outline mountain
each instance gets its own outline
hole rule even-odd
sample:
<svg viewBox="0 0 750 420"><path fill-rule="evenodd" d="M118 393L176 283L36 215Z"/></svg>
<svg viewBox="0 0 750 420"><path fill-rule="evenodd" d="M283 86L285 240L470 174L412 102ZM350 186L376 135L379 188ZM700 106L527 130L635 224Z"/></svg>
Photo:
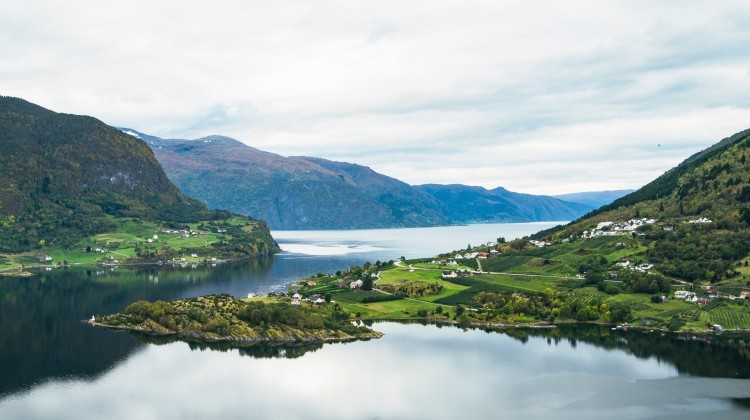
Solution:
<svg viewBox="0 0 750 420"><path fill-rule="evenodd" d="M635 192L624 196L580 219L566 225L536 234L531 238L546 238L552 241L569 240L613 234L612 227L633 220L651 219L632 232L644 248L640 258L650 261L662 274L690 281L731 279L746 271L736 264L748 259L750 252L750 148L750 130L745 130L725 139L701 152L697 153Z"/></svg>
<svg viewBox="0 0 750 420"><path fill-rule="evenodd" d="M169 224L180 224L209 220L228 219L230 213L209 210L202 202L187 197L171 183L145 142L111 127L92 117L57 113L18 98L0 97L0 171L2 178L0 185L0 252L18 252L46 246L72 247L80 240L91 235L116 230L116 218L129 218Z"/></svg>
<svg viewBox="0 0 750 420"><path fill-rule="evenodd" d="M549 220L571 220L593 209L588 206L565 202L552 198L513 193L501 188L490 191L477 187L451 186L411 186L399 180L380 174L365 166L311 157L296 156L286 157L256 149L228 137L211 136L195 140L165 140L126 128L121 129L147 141L172 181L187 194L205 201L212 208L222 208L264 219L273 229L344 229L431 226L473 222L523 222ZM452 192L460 189L461 193L454 197Z"/></svg>
<svg viewBox="0 0 750 420"><path fill-rule="evenodd" d="M634 189L624 189L622 190L613 190L589 192L583 192L555 195L552 196L552 197L565 201L583 204L593 208L597 208L611 203L617 199L635 191Z"/></svg>
<svg viewBox="0 0 750 420"><path fill-rule="evenodd" d="M433 197L402 182L380 174L364 166L305 157L285 157L253 148L228 137L212 136L194 140L165 140L124 128L123 130L146 140L172 181L186 194L203 200L212 208L222 208L264 219L273 229L337 229L403 227L445 225L451 222L443 214L443 205Z"/></svg>
<svg viewBox="0 0 750 420"><path fill-rule="evenodd" d="M594 208L583 204L567 202L552 197L531 195L512 192L501 187L490 190L478 186L425 184L416 187L423 191L429 193L445 204L447 210L445 214L450 220L460 223L509 222L526 222L576 219Z"/></svg>

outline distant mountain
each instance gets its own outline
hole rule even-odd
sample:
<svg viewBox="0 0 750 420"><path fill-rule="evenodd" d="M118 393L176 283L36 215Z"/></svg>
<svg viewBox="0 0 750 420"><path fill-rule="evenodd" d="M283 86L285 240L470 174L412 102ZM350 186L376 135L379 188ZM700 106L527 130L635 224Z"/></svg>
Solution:
<svg viewBox="0 0 750 420"><path fill-rule="evenodd" d="M175 224L226 218L229 213L209 210L203 203L187 197L175 187L167 177L150 149L144 142L111 127L92 117L57 113L18 98L0 97L0 223L0 252L19 252L47 246L70 247L85 237L115 230L114 218L131 218Z"/></svg>
<svg viewBox="0 0 750 420"><path fill-rule="evenodd" d="M590 192L583 192L555 195L552 196L552 197L565 201L583 204L593 208L597 208L611 203L617 199L635 191L634 189L624 189L622 190L613 190Z"/></svg>
<svg viewBox="0 0 750 420"><path fill-rule="evenodd" d="M444 205L433 197L402 182L375 172L365 166L304 157L285 157L253 148L228 137L212 136L194 140L164 140L129 129L121 129L147 141L172 181L187 194L205 201L211 208L222 208L264 219L273 229L342 229L429 226L450 224L449 220L443 215Z"/></svg>
<svg viewBox="0 0 750 420"><path fill-rule="evenodd" d="M445 204L447 210L446 215L450 220L460 223L509 222L522 222L568 220L575 219L591 211L593 207L577 203L566 202L552 197L531 195L512 192L501 187L490 190L478 186L425 184L416 187L432 195Z"/></svg>
<svg viewBox="0 0 750 420"><path fill-rule="evenodd" d="M589 212L593 208L552 198L513 193L501 188L489 191L475 187L463 187L466 193L450 198L448 192L435 186L414 187L360 165L299 156L285 157L253 148L229 137L211 136L195 140L167 140L144 134L132 129L121 129L143 139L149 144L171 180L187 194L205 201L212 208L222 208L264 219L273 229L342 229L432 226L474 222L524 222L548 220L571 220ZM455 190L459 186L447 186L448 190Z"/></svg>

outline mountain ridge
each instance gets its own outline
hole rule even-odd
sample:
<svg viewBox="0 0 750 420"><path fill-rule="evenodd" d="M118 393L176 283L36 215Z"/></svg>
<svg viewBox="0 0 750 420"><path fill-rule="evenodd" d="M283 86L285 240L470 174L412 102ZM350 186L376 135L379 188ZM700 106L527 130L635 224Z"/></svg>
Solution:
<svg viewBox="0 0 750 420"><path fill-rule="evenodd" d="M221 136L209 136L194 140L174 139L162 139L127 128L120 128L146 139L172 181L187 194L204 200L213 208L220 207L266 220L273 229L348 229L435 226L476 222L526 222L550 220L572 220L594 208L576 203L568 203L549 197L542 197L510 192L501 187L487 192L498 205L507 204L503 214L474 214L470 217L450 211L453 204L431 194L428 187L412 186L362 165L304 156L283 156L254 148L234 139Z"/></svg>

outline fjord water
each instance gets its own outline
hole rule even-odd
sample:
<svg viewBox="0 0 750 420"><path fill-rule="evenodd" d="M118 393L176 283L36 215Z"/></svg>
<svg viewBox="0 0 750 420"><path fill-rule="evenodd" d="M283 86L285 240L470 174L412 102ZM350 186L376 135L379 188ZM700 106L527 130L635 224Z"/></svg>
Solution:
<svg viewBox="0 0 750 420"><path fill-rule="evenodd" d="M387 334L381 339L365 342L290 347L260 346L237 350L216 346L198 346L90 327L79 321L93 315L119 311L136 299L172 299L212 293L229 293L236 296L285 290L293 280L318 272L331 272L368 261L424 256L504 237L509 239L546 228L553 224L538 223L393 230L273 232L285 253L265 260L180 269L151 268L103 270L79 268L41 272L30 278L1 278L0 283L0 418L425 418L489 417L534 418L550 413L559 418L586 418L603 415L620 418L648 418L661 416L737 418L748 414L750 395L750 351L746 343L727 340L706 340L586 327L511 331L502 333L415 324L375 323L374 328Z"/></svg>

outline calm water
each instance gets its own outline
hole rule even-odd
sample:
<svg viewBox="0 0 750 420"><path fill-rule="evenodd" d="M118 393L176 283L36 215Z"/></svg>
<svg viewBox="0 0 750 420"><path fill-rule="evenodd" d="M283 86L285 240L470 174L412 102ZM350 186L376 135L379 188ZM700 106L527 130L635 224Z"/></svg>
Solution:
<svg viewBox="0 0 750 420"><path fill-rule="evenodd" d="M331 272L368 261L431 255L503 237L511 238L546 228L551 224L518 224L394 230L273 232L285 253L267 260L181 270L155 269L101 271L80 269L55 270L24 279L0 278L0 418L429 418L489 417L532 418L552 414L559 418L587 418L602 416L621 418L686 417L742 418L750 413L750 349L747 344L722 340L710 343L654 334L622 333L594 327L490 333L416 324L377 323L374 327L387 334L381 340L302 347L259 346L243 349L206 348L179 342L160 342L123 332L94 329L79 322L95 314L113 313L137 299L171 299L210 293L229 293L237 296L285 289L293 279L319 272Z"/></svg>

